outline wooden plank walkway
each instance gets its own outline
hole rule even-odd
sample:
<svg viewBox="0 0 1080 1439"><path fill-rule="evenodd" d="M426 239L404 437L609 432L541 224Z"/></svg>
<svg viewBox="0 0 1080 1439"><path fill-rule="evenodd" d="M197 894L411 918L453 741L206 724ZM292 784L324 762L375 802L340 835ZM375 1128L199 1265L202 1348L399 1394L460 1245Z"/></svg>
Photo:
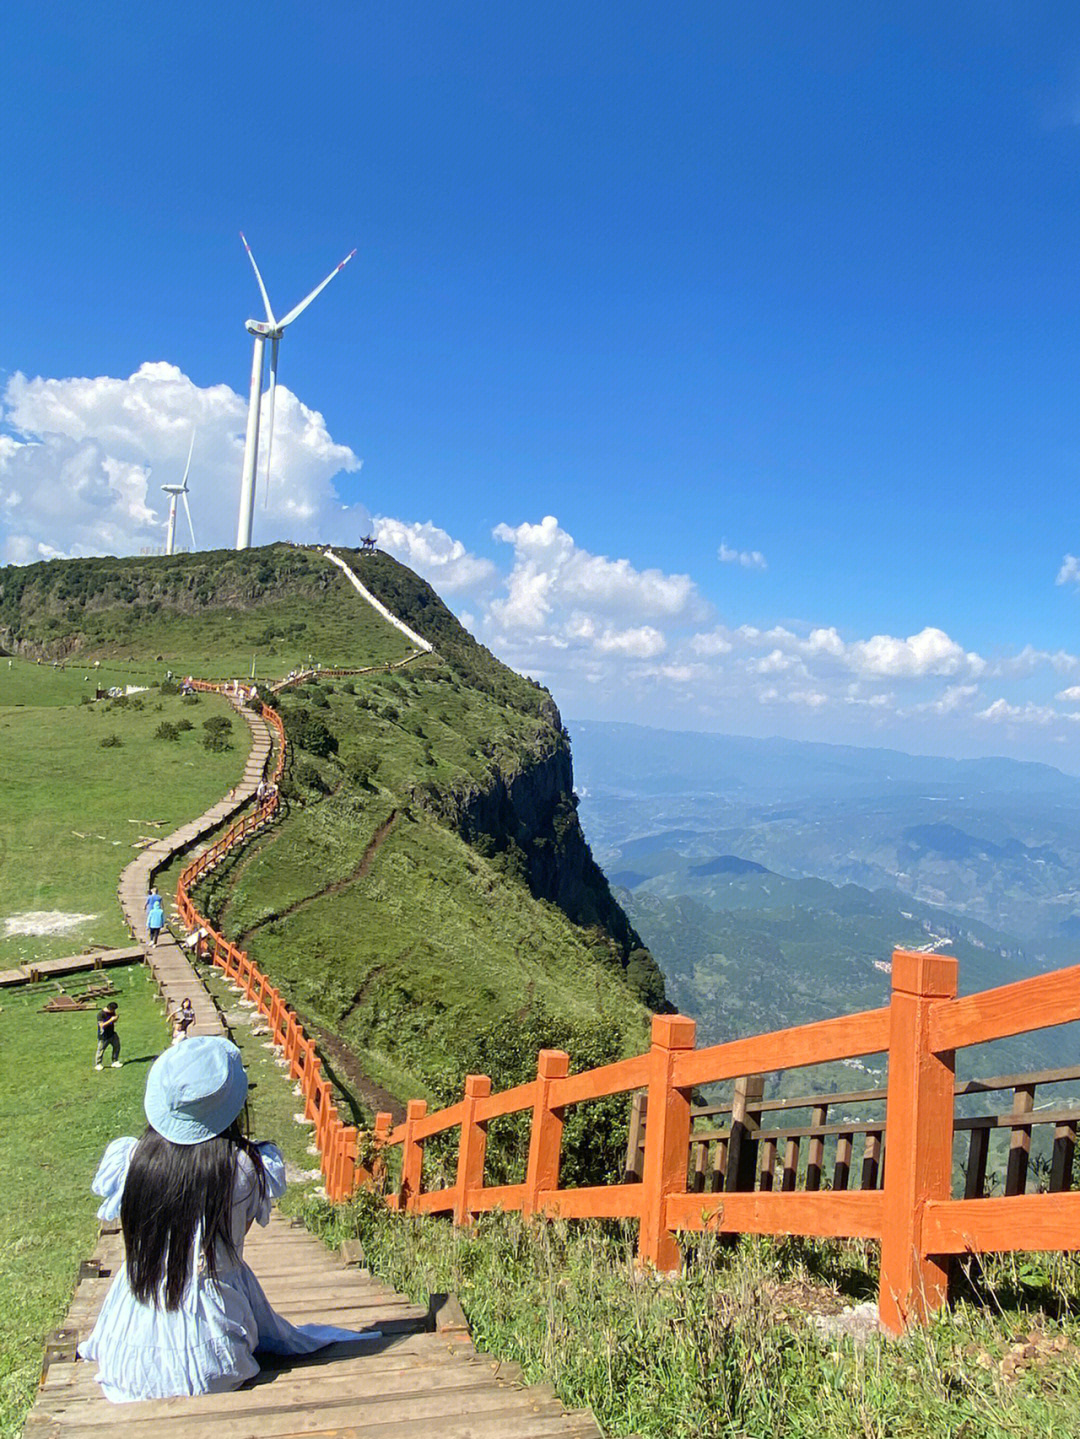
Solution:
<svg viewBox="0 0 1080 1439"><path fill-rule="evenodd" d="M42 960L10 970L0 971L0 987L21 985L35 979L53 979L74 973L133 963L143 959L145 946L138 945L125 948L90 951L81 954L50 960Z"/></svg>
<svg viewBox="0 0 1080 1439"><path fill-rule="evenodd" d="M370 1277L366 1270L346 1267L314 1237L275 1213L267 1229L252 1228L244 1250L272 1305L294 1323L325 1322L352 1328L382 1330L382 1339L333 1346L320 1354L292 1360L271 1359L256 1378L232 1393L114 1405L101 1395L90 1362L52 1361L24 1432L24 1439L104 1439L112 1427L121 1427L126 1439L218 1439L226 1431L231 1439L285 1439L301 1435L340 1439L400 1439L424 1433L443 1439L599 1439L600 1431L589 1412L568 1413L548 1386L524 1386L519 1367L483 1358L460 1328L439 1332L429 1321L428 1311ZM95 1256L101 1272L79 1282L65 1328L83 1337L89 1332L123 1252L119 1234L102 1234Z"/></svg>
<svg viewBox="0 0 1080 1439"><path fill-rule="evenodd" d="M250 729L252 742L241 780L228 794L199 817L147 847L122 873L117 894L125 919L133 934L147 944L146 957L168 1011L177 1008L184 997L191 997L197 1019L189 1034L222 1034L227 1026L185 952L167 930L163 930L156 946L150 946L145 924L145 898L153 875L175 856L228 821L254 796L259 780L263 778L272 747L270 729L262 718L235 700L229 700Z"/></svg>
<svg viewBox="0 0 1080 1439"><path fill-rule="evenodd" d="M121 1425L126 1439L222 1439L317 1439L523 1439L600 1439L601 1432L590 1411L567 1412L549 1385L524 1385L519 1366L487 1359L474 1349L464 1328L445 1324L360 1268L348 1268L312 1234L274 1212L268 1227L252 1226L244 1250L273 1307L294 1323L325 1322L348 1328L381 1330L381 1339L333 1346L311 1357L269 1360L255 1379L232 1393L115 1405L105 1399L94 1379L96 1365L74 1359L74 1345L90 1332L122 1254L122 1241L114 1226L104 1226L87 1276L80 1279L63 1329L65 1358L51 1360L24 1430L24 1439L101 1439ZM201 817L148 847L122 873L118 895L129 928L143 944L160 992L170 1009L189 995L197 1011L193 1033L223 1034L226 1023L180 945L164 930L157 946L148 946L144 901L152 875L177 853L224 823L252 797L272 750L268 727L256 714L237 705L254 741L240 784Z"/></svg>

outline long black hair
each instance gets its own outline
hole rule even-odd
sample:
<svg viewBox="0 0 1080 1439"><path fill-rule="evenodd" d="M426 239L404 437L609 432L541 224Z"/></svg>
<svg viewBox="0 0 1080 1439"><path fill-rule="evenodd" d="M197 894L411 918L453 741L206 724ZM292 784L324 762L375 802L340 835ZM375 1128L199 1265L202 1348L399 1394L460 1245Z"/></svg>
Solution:
<svg viewBox="0 0 1080 1439"><path fill-rule="evenodd" d="M200 1258L210 1279L217 1278L217 1243L222 1241L227 1252L237 1257L231 1234L230 1218L239 1152L249 1157L260 1196L265 1196L267 1182L263 1162L257 1147L247 1138L240 1117L221 1135L193 1145L173 1144L149 1125L133 1152L123 1191L120 1216L126 1250L128 1284L136 1300L172 1311L178 1310L192 1273L196 1235L200 1235Z"/></svg>

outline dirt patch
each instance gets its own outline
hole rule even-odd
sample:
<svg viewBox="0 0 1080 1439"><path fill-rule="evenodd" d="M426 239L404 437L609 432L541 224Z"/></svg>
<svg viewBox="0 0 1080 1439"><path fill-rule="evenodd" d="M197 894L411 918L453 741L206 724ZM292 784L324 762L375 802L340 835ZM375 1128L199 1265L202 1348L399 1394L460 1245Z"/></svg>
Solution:
<svg viewBox="0 0 1080 1439"><path fill-rule="evenodd" d="M32 911L12 915L4 918L4 939L19 935L36 936L62 935L69 933L98 918L98 914L67 913L60 911Z"/></svg>
<svg viewBox="0 0 1080 1439"><path fill-rule="evenodd" d="M405 1107L390 1093L367 1076L355 1054L333 1033L297 1014L307 1032L317 1039L320 1048L334 1069L338 1072L373 1115L386 1111L392 1115L394 1126L405 1120Z"/></svg>

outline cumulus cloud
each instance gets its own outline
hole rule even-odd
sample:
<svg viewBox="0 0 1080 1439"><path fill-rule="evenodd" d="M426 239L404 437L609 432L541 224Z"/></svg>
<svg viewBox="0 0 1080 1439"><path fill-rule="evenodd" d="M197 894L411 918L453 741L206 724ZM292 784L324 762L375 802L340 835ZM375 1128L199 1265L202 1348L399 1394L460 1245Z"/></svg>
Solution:
<svg viewBox="0 0 1080 1439"><path fill-rule="evenodd" d="M974 684L962 684L947 687L939 697L916 707L916 709L942 715L950 714L970 703L979 692L979 686Z"/></svg>
<svg viewBox="0 0 1080 1439"><path fill-rule="evenodd" d="M171 363L147 362L129 377L29 378L16 372L4 388L0 417L7 433L0 435L0 557L16 564L50 555L123 554L162 548L169 503L160 485L181 479L194 426L196 436L190 479L190 503L200 549L229 545L235 537L247 402L227 386L200 387ZM349 447L332 441L322 415L304 405L286 386L277 387L271 484L265 485L265 424L257 494L254 539L354 539L362 511L343 507L332 480L341 472L357 472L361 462ZM181 520L177 542L188 539Z"/></svg>
<svg viewBox="0 0 1080 1439"><path fill-rule="evenodd" d="M1072 583L1080 584L1080 558L1066 553L1055 581L1057 585Z"/></svg>
<svg viewBox="0 0 1080 1439"><path fill-rule="evenodd" d="M1050 651L1036 648L1029 644L1016 654L998 659L987 669L988 676L1014 678L1028 676L1045 667L1049 667L1059 674L1069 674L1080 668L1080 658L1064 650Z"/></svg>
<svg viewBox="0 0 1080 1439"><path fill-rule="evenodd" d="M1013 704L1002 698L998 698L985 709L978 712L978 718L991 722L1000 723L1004 722L1028 724L1043 726L1049 725L1062 718L1073 718L1069 716L1063 716L1051 706L1040 705L1030 701L1023 704Z"/></svg>
<svg viewBox="0 0 1080 1439"><path fill-rule="evenodd" d="M491 561L469 553L463 543L432 523L410 523L387 517L377 517L372 521L378 546L426 578L440 594L451 595L478 589L490 583L498 572Z"/></svg>
<svg viewBox="0 0 1080 1439"><path fill-rule="evenodd" d="M491 604L492 620L505 631L536 632L553 627L581 639L593 639L598 631L587 635L581 631L580 616L619 621L618 630L631 630L634 622L690 620L704 616L706 609L693 582L688 575L668 574L658 569L637 570L626 558L612 560L579 547L553 516L547 516L538 524L498 525L493 532L494 538L513 547L513 564L506 582L506 596Z"/></svg>
<svg viewBox="0 0 1080 1439"><path fill-rule="evenodd" d="M725 539L720 545L718 552L718 558L721 563L734 564L743 568L766 570L767 565L764 555L759 550L742 551L728 546Z"/></svg>
<svg viewBox="0 0 1080 1439"><path fill-rule="evenodd" d="M962 673L980 674L986 664L977 654L967 652L943 631L933 627L927 627L917 634L904 639L886 635L876 635L865 641L857 641L846 647L845 660L854 669L864 674L885 677L917 677L927 675L951 676Z"/></svg>
<svg viewBox="0 0 1080 1439"><path fill-rule="evenodd" d="M733 647L731 640L719 630L694 634L690 641L690 646L694 653L703 657L708 657L729 654Z"/></svg>

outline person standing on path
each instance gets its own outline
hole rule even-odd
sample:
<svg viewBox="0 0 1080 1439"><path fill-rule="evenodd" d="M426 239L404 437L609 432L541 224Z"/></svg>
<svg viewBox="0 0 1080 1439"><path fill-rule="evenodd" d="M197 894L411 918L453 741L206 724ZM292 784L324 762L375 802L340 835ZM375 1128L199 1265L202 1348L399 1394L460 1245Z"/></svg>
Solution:
<svg viewBox="0 0 1080 1439"><path fill-rule="evenodd" d="M164 915L162 899L155 886L152 885L145 902L146 914L146 923L151 945L156 946L161 930L164 925Z"/></svg>
<svg viewBox="0 0 1080 1439"><path fill-rule="evenodd" d="M98 1042L95 1057L95 1070L102 1070L105 1051L109 1048L112 1054L112 1067L121 1067L120 1052L120 1040L116 1030L118 1014L118 1004L113 1000L97 1014L97 1030Z"/></svg>

